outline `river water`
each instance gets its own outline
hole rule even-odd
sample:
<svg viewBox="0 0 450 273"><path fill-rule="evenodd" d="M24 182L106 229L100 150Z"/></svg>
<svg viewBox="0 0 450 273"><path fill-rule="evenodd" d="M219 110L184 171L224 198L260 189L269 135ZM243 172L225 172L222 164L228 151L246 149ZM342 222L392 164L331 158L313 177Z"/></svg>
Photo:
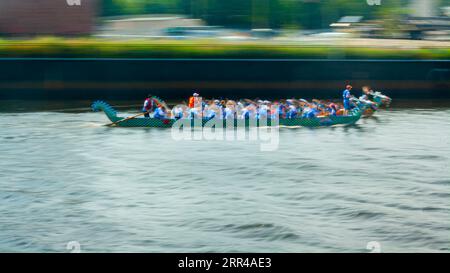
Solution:
<svg viewBox="0 0 450 273"><path fill-rule="evenodd" d="M89 102L40 102L31 103L2 101L0 105L0 252L68 252L67 243L78 242L82 252L367 252L368 242L383 252L450 252L450 103L395 103L391 109L378 112L374 118L360 120L356 126L315 129L279 129L279 148L271 152L261 151L259 141L174 140L169 129L129 128L109 128L102 126L107 120L103 114L89 111ZM120 111L133 112L126 107Z"/></svg>

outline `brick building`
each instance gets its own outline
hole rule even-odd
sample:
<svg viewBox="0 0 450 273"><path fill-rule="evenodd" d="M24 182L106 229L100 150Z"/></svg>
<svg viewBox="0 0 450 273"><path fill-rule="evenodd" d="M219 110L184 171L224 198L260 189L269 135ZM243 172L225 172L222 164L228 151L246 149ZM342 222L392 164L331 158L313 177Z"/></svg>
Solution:
<svg viewBox="0 0 450 273"><path fill-rule="evenodd" d="M0 34L17 35L56 34L54 35L75 35L88 34L93 31L95 24L95 18L98 0L0 0Z"/></svg>

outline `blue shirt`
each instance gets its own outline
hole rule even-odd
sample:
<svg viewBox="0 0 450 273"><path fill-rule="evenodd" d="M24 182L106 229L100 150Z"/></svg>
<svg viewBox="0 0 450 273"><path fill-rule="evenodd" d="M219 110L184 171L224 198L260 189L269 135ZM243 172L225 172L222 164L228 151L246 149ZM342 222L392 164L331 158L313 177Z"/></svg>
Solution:
<svg viewBox="0 0 450 273"><path fill-rule="evenodd" d="M258 118L267 118L268 116L268 111L267 113L268 108L265 106L261 106L259 109L258 114Z"/></svg>
<svg viewBox="0 0 450 273"><path fill-rule="evenodd" d="M209 109L207 110L207 114L206 118L209 119L215 118L216 114L216 113L213 109Z"/></svg>
<svg viewBox="0 0 450 273"><path fill-rule="evenodd" d="M347 89L346 88L343 92L343 97L344 101L349 100L351 95L350 91Z"/></svg>
<svg viewBox="0 0 450 273"><path fill-rule="evenodd" d="M296 108L295 107L291 105L290 107L289 105L289 111L287 113L287 118L295 118L295 117L298 113Z"/></svg>
<svg viewBox="0 0 450 273"><path fill-rule="evenodd" d="M316 115L320 112L317 109L313 108L311 109L310 109L305 112L304 111L303 117L306 118L312 118L316 117Z"/></svg>
<svg viewBox="0 0 450 273"><path fill-rule="evenodd" d="M243 108L242 111L241 115L242 119L248 119L250 116L250 112L247 108Z"/></svg>
<svg viewBox="0 0 450 273"><path fill-rule="evenodd" d="M177 107L178 108L174 108L173 111L173 115L175 119L179 119L183 117L183 110L181 108Z"/></svg>
<svg viewBox="0 0 450 273"><path fill-rule="evenodd" d="M196 108L191 108L189 111L189 118L192 119L196 119L198 116L198 112Z"/></svg>
<svg viewBox="0 0 450 273"><path fill-rule="evenodd" d="M338 115L337 114L335 109L331 107L332 108L329 108L330 115L334 116Z"/></svg>
<svg viewBox="0 0 450 273"><path fill-rule="evenodd" d="M152 117L159 119L165 118L165 114L163 110L160 108L156 108L154 114L154 116Z"/></svg>
<svg viewBox="0 0 450 273"><path fill-rule="evenodd" d="M229 108L225 108L224 113L224 118L227 119L232 119L234 118L234 114L232 110Z"/></svg>
<svg viewBox="0 0 450 273"><path fill-rule="evenodd" d="M283 112L286 107L282 104L280 104L277 109L277 113L280 115L284 113Z"/></svg>

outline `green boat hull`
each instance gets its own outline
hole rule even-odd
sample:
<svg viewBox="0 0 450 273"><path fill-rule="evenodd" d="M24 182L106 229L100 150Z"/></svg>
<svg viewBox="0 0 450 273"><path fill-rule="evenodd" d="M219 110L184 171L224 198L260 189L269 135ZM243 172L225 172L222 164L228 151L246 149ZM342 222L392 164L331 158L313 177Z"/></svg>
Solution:
<svg viewBox="0 0 450 273"><path fill-rule="evenodd" d="M179 120L169 119L141 118L136 118L117 123L116 126L121 127L145 127L172 128L175 122L182 123L184 126L199 127L211 126L214 122L216 126L227 127L231 126L238 127L250 127L273 126L300 127L322 127L338 125L350 125L356 123L361 117L361 111L356 111L351 114L346 116L333 116L309 118L303 118L281 119L277 121L267 120L240 120L236 119L232 120L210 120L204 119L200 120L186 119ZM112 123L117 122L127 117L119 117L116 112L108 103L101 101L97 101L93 103L92 108L95 111L103 111Z"/></svg>

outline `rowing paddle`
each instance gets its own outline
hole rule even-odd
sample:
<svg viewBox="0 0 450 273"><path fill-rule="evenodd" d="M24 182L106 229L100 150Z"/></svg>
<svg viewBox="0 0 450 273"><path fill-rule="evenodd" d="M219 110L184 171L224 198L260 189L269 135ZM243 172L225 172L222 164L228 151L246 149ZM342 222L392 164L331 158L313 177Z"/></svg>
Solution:
<svg viewBox="0 0 450 273"><path fill-rule="evenodd" d="M130 117L125 118L120 120L106 125L107 126L114 126L122 122L133 119L137 117L142 116L150 112L152 110L150 110Z"/></svg>

